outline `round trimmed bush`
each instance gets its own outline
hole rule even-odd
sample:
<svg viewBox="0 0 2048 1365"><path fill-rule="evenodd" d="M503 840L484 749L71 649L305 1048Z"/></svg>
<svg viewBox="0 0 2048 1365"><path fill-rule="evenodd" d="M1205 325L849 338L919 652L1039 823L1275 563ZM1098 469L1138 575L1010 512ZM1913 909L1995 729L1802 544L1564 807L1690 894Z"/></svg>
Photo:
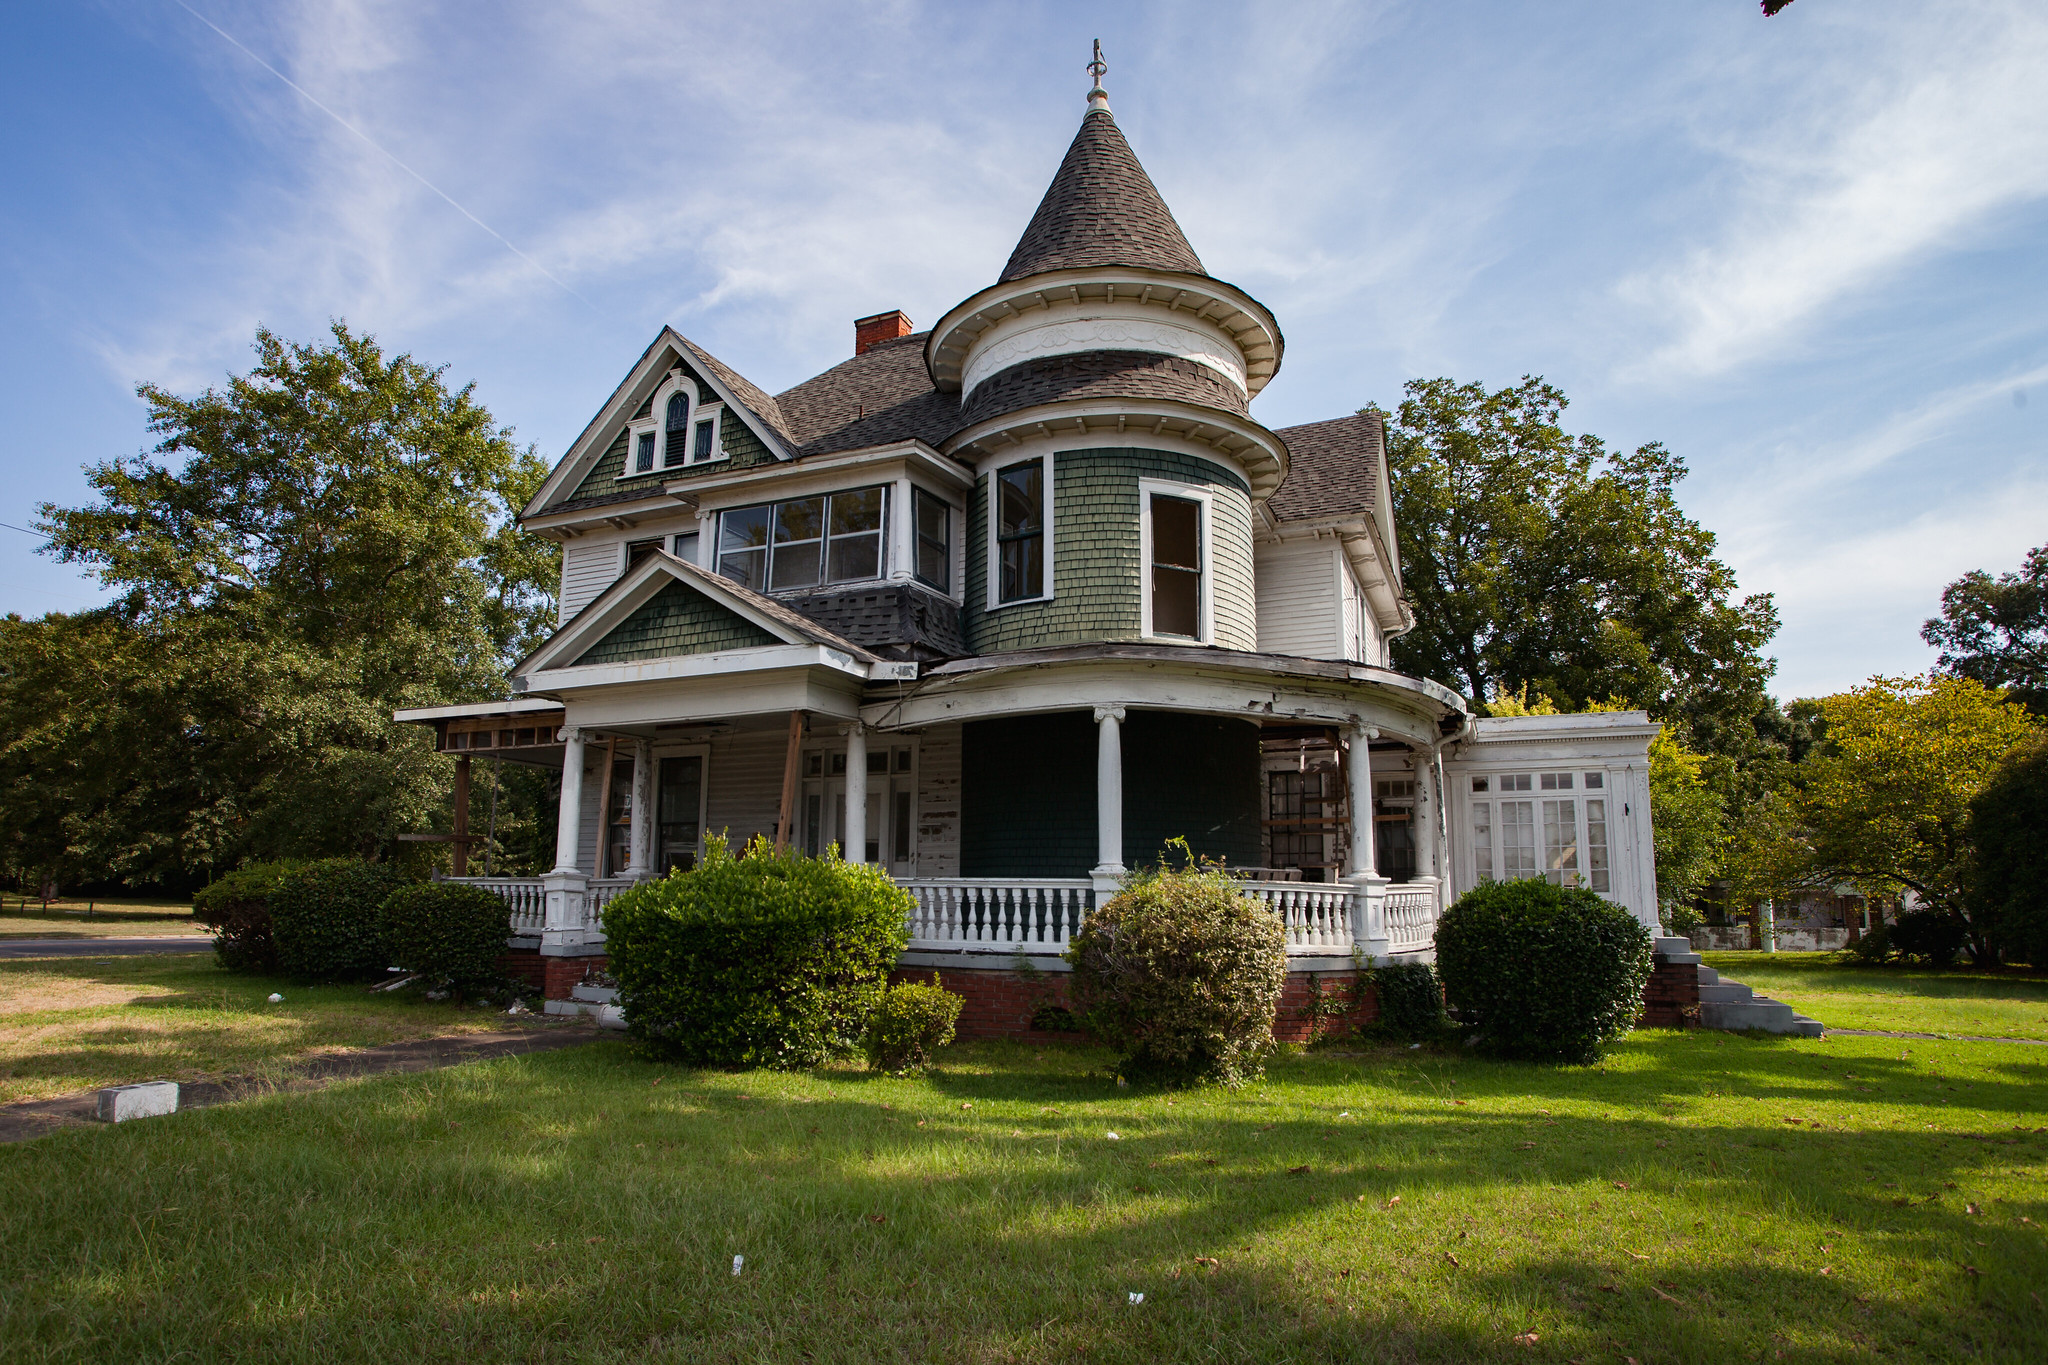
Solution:
<svg viewBox="0 0 2048 1365"><path fill-rule="evenodd" d="M870 1067L895 1073L927 1067L933 1054L953 1040L964 998L944 989L936 971L931 984L901 983L887 988L867 1028L865 1044Z"/></svg>
<svg viewBox="0 0 2048 1365"><path fill-rule="evenodd" d="M382 946L387 963L417 975L426 987L474 993L495 988L505 976L499 964L510 934L505 901L478 887L456 883L430 883L401 887L384 901L379 911Z"/></svg>
<svg viewBox="0 0 2048 1365"><path fill-rule="evenodd" d="M878 867L778 850L759 837L736 859L714 838L700 866L627 891L609 903L604 914L610 974L617 980L628 1030L658 1052L692 1064L802 1068L857 1051L903 945L913 900Z"/></svg>
<svg viewBox="0 0 2048 1365"><path fill-rule="evenodd" d="M1212 1080L1234 1087L1259 1075L1273 1042L1271 1027L1286 978L1285 936L1280 920L1218 871L1160 871L1135 875L1119 894L1092 912L1072 938L1065 956L1073 966L1072 996L1076 1012L1089 1032L1121 1053L1125 1069L1179 1081Z"/></svg>
<svg viewBox="0 0 2048 1365"><path fill-rule="evenodd" d="M212 882L194 895L194 918L215 930L214 949L220 966L235 972L272 973L279 970L268 897L283 874L303 865L296 860L249 864Z"/></svg>
<svg viewBox="0 0 2048 1365"><path fill-rule="evenodd" d="M270 894L269 907L279 969L292 976L316 981L362 977L385 967L379 913L381 905L404 881L393 868L356 858L336 858L306 864L281 874Z"/></svg>
<svg viewBox="0 0 2048 1365"><path fill-rule="evenodd" d="M1438 973L1462 1023L1475 1027L1482 1045L1499 1056L1589 1064L1630 1030L1643 1009L1643 989L1654 964L1651 934L1631 914L1583 888L1562 888L1540 879L1484 883L1459 899L1441 918L1435 937Z"/></svg>

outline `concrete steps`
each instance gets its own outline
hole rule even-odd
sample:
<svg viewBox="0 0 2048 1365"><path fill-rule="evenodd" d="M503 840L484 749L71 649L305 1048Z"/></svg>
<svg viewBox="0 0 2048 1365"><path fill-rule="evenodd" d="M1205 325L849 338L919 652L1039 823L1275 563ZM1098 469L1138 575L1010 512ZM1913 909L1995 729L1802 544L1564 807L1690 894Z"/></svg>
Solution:
<svg viewBox="0 0 2048 1365"><path fill-rule="evenodd" d="M1700 1018L1703 1027L1733 1031L1750 1030L1809 1037L1822 1037L1823 1025L1818 1021L1800 1014L1789 1005L1758 994L1743 983L1722 979L1716 970L1701 964L1697 969L1699 982Z"/></svg>

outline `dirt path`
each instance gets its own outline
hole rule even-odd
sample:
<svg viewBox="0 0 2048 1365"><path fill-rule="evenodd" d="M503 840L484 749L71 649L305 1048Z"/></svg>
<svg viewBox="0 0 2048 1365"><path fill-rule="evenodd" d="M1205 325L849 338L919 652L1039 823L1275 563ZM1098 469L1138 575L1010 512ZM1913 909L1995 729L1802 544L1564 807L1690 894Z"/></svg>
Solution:
<svg viewBox="0 0 2048 1365"><path fill-rule="evenodd" d="M1825 1033L1832 1035L1942 1041L1976 1041L2009 1043L2038 1046L2048 1046L2048 1040L1988 1036L1940 1034L1936 1033L1865 1030L1828 1027Z"/></svg>
<svg viewBox="0 0 2048 1365"><path fill-rule="evenodd" d="M243 1076L180 1084L180 1110L235 1102L266 1094L317 1089L339 1079L402 1072L428 1071L470 1062L558 1049L592 1042L605 1035L587 1024L553 1024L542 1027L454 1037L422 1039L344 1052L317 1054L300 1062L291 1078L280 1083ZM20 1142L63 1128L96 1125L96 1090L63 1097L0 1106L0 1142Z"/></svg>

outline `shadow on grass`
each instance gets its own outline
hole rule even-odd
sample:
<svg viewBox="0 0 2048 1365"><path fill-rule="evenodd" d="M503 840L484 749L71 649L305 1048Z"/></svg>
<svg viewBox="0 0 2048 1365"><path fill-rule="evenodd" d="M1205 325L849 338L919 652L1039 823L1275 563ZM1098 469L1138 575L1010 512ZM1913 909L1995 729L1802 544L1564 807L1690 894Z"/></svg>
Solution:
<svg viewBox="0 0 2048 1365"><path fill-rule="evenodd" d="M1965 1273L1956 1252L1992 1234L1963 1205L1987 1144L2039 1170L2048 1138L1687 1122L1643 1108L1683 1088L1672 1067L1705 1071L1702 1055L1650 1043L1647 1064L1622 1075L1438 1059L1285 1060L1266 1087L1177 1095L1115 1090L1097 1075L1107 1054L970 1048L924 1083L835 1070L817 1077L690 1072L645 1062L620 1043L32 1144L0 1171L49 1197L0 1214L0 1278L15 1287L0 1330L53 1355L97 1345L216 1355L215 1342L244 1342L252 1359L415 1354L493 1358L1120 1360L1562 1359L1604 1353L1714 1361L1782 1347L1801 1360L1849 1360L1874 1341L1935 1355L2027 1352L2044 1344L2026 1292L2048 1267L2038 1242L2003 1227ZM1884 1274L1823 1274L1813 1234L1883 1240ZM1356 1122L1340 1123L1324 1096L1344 1084L1380 1087ZM1792 1064L1778 1048L1751 1047L1720 1072L1746 1075ZM1632 1085L1634 1115L1542 1114L1571 1102L1620 1107ZM124 1179L94 1184L76 1174L111 1158ZM2039 1201L2003 1206L2040 1218Z"/></svg>

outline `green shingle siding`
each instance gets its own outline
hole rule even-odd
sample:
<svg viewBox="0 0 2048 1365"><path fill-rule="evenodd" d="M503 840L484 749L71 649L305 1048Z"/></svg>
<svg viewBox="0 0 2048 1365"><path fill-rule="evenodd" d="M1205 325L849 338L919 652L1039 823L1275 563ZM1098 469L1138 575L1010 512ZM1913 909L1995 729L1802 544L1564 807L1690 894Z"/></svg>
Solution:
<svg viewBox="0 0 2048 1365"><path fill-rule="evenodd" d="M681 582L671 582L575 661L578 665L608 663L715 652L777 643L773 635Z"/></svg>
<svg viewBox="0 0 2048 1365"><path fill-rule="evenodd" d="M1066 643L1139 638L1142 625L1139 479L1150 478L1195 484L1213 494L1209 568L1215 627L1213 644L1248 651L1256 647L1251 510L1247 484L1211 462L1182 454L1131 448L1061 451L1054 456L1052 601L986 610L988 476L979 477L969 516L965 623L969 647L979 654Z"/></svg>
<svg viewBox="0 0 2048 1365"><path fill-rule="evenodd" d="M629 490L644 480L649 488L658 487L661 480L727 471L773 462L773 456L740 415L728 407L720 420L720 444L730 453L730 459L698 465L659 469L621 481L620 476L626 467L628 444L626 425L646 419L651 409L651 396L619 430L601 458L580 483L550 506ZM716 401L715 392L697 371L685 364L684 369L697 385L700 400Z"/></svg>

